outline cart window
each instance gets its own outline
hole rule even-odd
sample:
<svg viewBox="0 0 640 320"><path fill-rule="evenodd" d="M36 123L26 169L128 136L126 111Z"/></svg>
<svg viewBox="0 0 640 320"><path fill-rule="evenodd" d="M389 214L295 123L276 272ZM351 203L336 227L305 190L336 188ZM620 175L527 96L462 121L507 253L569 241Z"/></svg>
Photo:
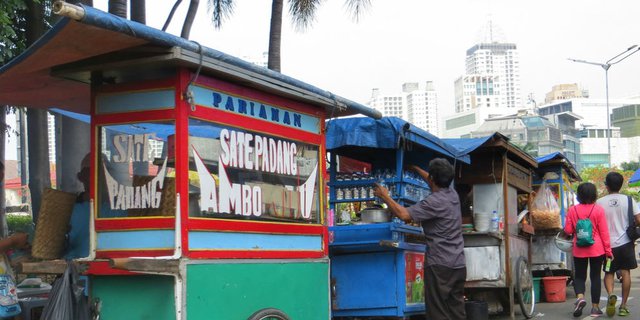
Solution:
<svg viewBox="0 0 640 320"><path fill-rule="evenodd" d="M175 132L175 126L173 122L153 122L103 126L99 128L101 154L98 164L99 179L98 184L98 218L107 218L149 216L173 216L176 210L175 183L175 172L173 168L173 160L174 148L171 138Z"/></svg>
<svg viewBox="0 0 640 320"><path fill-rule="evenodd" d="M318 146L294 140L239 128L229 127L197 120L190 120L189 132L190 136L189 156L190 168L195 171L189 174L190 188L189 208L190 216L202 217L314 223L319 223L319 187Z"/></svg>

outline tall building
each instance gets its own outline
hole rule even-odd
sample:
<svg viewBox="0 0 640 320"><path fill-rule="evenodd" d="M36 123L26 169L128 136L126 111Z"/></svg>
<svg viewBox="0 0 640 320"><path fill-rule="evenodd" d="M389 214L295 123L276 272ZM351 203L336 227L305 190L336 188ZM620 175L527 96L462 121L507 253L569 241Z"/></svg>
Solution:
<svg viewBox="0 0 640 320"><path fill-rule="evenodd" d="M401 118L406 120L407 119L404 106L404 95L399 93L390 95L385 94L381 94L379 88L374 88L372 91L372 95L368 105L373 108L381 112L383 116L393 116Z"/></svg>
<svg viewBox="0 0 640 320"><path fill-rule="evenodd" d="M555 101L561 100L565 100L575 98L589 98L589 94L588 90L584 90L580 88L577 84L573 83L574 84L562 84L554 85L551 91L546 94L545 99L545 104L551 103Z"/></svg>
<svg viewBox="0 0 640 320"><path fill-rule="evenodd" d="M431 133L437 136L439 135L438 120L438 110L437 95L432 81L427 81L422 88L418 82L403 84L403 91L406 95L405 97L407 112L407 120L418 127Z"/></svg>
<svg viewBox="0 0 640 320"><path fill-rule="evenodd" d="M428 81L424 83L410 82L402 84L402 93L386 94L381 94L379 89L373 89L371 99L368 105L380 111L385 116L393 116L401 118L424 130L439 136L438 119L438 108L437 95L432 81Z"/></svg>
<svg viewBox="0 0 640 320"><path fill-rule="evenodd" d="M480 75L493 77L493 86L498 89L497 94L500 98L499 105L511 108L516 108L522 105L520 82L520 73L519 56L516 45L511 43L490 42L492 43L479 43L467 50L466 57L466 75Z"/></svg>
<svg viewBox="0 0 640 320"><path fill-rule="evenodd" d="M465 61L465 73L455 80L454 84L455 106L455 114L445 117L442 135L447 138L468 137L471 132L479 128L485 120L492 118L516 113L525 107L522 103L520 79L520 67L519 56L516 44L507 42L503 40L494 39L494 33L496 29L490 20L487 29L482 30L485 34L485 38L467 50Z"/></svg>

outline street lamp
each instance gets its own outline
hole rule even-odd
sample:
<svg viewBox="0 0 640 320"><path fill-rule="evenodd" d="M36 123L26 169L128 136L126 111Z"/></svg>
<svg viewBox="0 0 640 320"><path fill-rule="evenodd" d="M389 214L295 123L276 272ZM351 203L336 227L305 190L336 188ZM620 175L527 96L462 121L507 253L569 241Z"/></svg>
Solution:
<svg viewBox="0 0 640 320"><path fill-rule="evenodd" d="M584 60L568 58L568 60L575 62L588 64L595 65L602 67L605 71L606 96L607 128L607 134L608 156L608 165L611 169L611 134L610 123L609 100L609 95L608 72L609 68L613 65L618 63L627 58L636 52L640 51L640 47L637 45L633 45L621 53L608 60L604 63L592 62Z"/></svg>

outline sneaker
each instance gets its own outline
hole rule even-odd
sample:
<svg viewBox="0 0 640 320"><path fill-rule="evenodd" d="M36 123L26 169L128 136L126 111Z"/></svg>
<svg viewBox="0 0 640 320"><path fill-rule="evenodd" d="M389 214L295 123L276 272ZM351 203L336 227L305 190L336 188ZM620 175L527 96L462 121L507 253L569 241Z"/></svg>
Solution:
<svg viewBox="0 0 640 320"><path fill-rule="evenodd" d="M586 305L586 301L583 299L578 299L574 304L575 306L573 314L574 317L579 317L582 315L582 311L583 309Z"/></svg>
<svg viewBox="0 0 640 320"><path fill-rule="evenodd" d="M630 313L626 306L621 306L619 309L618 315L621 316L626 316L630 315Z"/></svg>
<svg viewBox="0 0 640 320"><path fill-rule="evenodd" d="M592 307L590 315L592 317L598 317L602 315L603 315L603 313L600 309L599 307Z"/></svg>
<svg viewBox="0 0 640 320"><path fill-rule="evenodd" d="M608 297L606 309L606 313L608 317L613 317L615 314L615 308L617 300L617 296L614 294L612 294Z"/></svg>

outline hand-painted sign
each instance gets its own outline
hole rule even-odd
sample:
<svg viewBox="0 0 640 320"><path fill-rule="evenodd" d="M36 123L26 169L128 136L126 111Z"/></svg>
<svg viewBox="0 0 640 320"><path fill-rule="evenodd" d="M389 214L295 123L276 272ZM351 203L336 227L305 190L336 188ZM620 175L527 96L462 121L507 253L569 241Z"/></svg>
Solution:
<svg viewBox="0 0 640 320"><path fill-rule="evenodd" d="M160 208L162 190L166 174L167 160L165 157L164 162L156 177L144 185L140 186L129 186L121 184L110 174L106 164L103 163L109 199L110 207L113 210L141 209L154 208Z"/></svg>
<svg viewBox="0 0 640 320"><path fill-rule="evenodd" d="M200 157L196 149L192 146L196 166L200 180L200 209L212 213L225 213L248 216L261 216L263 212L262 200L263 192L261 185L248 183L234 183L230 179L226 169L233 168L257 171L274 174L293 176L298 176L296 157L298 148L296 143L250 133L226 129L222 129L220 133L221 154L218 159L218 168L219 186L216 190L216 182ZM307 219L311 218L311 210L316 183L317 171L317 163L306 181L301 185L283 187L298 191L298 204L302 218Z"/></svg>
<svg viewBox="0 0 640 320"><path fill-rule="evenodd" d="M113 144L116 150L116 154L113 157L113 162L120 163L131 161L138 162L149 162L149 140L154 139L155 141L156 133L147 133L145 134L125 134L115 135L113 138Z"/></svg>

